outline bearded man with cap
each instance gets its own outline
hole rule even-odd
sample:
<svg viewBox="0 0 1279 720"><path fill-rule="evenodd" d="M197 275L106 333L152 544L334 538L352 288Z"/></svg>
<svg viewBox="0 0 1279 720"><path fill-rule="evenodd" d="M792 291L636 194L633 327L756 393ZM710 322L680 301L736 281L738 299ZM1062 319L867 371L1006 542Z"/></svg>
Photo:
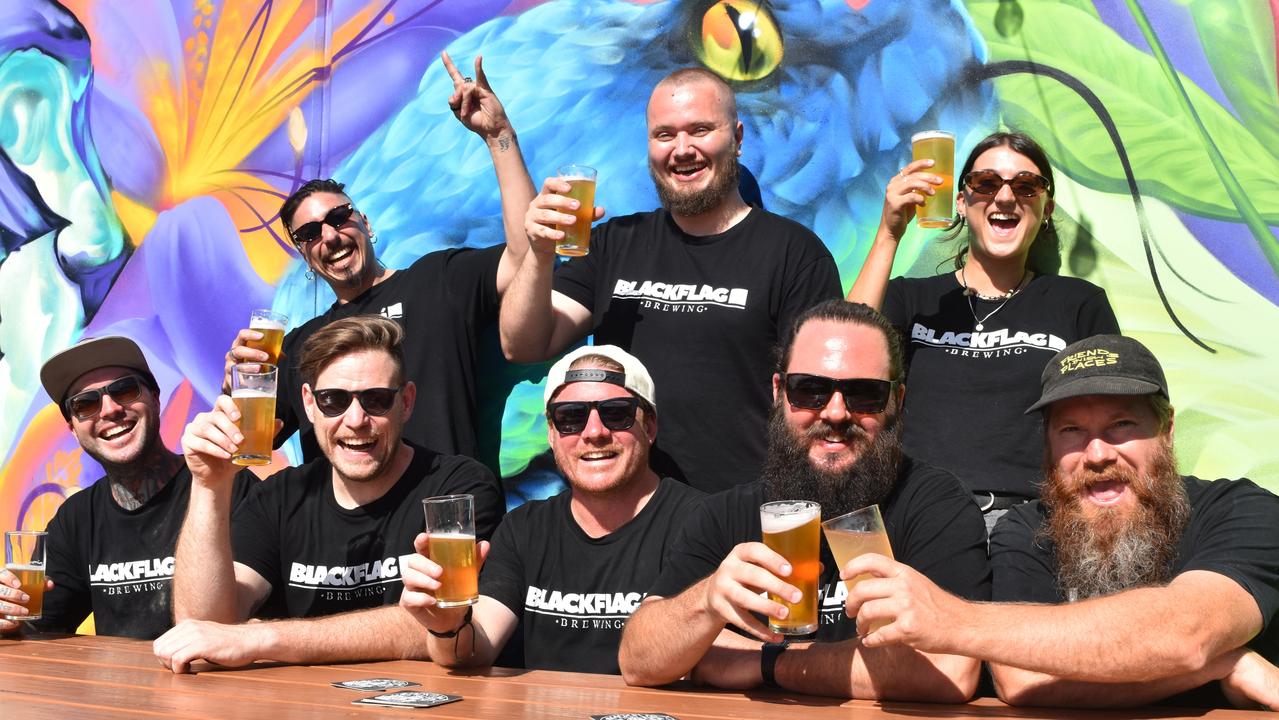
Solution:
<svg viewBox="0 0 1279 720"><path fill-rule="evenodd" d="M171 589L176 541L188 503L191 475L181 456L165 448L160 438L160 389L140 348L128 337L110 336L86 340L51 357L41 368L41 381L48 395L55 402L83 450L104 468L106 475L64 501L47 528L47 577L53 582L44 595L42 619L33 622L36 630L71 633L93 612L97 634L153 639L172 627ZM0 571L0 613L27 614L15 608L27 600L10 571ZM245 471L235 477L230 500L237 505L251 489L255 476ZM11 632L20 624L0 619L0 632Z"/></svg>
<svg viewBox="0 0 1279 720"><path fill-rule="evenodd" d="M865 637L870 648L902 643L920 650L961 654L988 660L999 696L1011 704L1075 707L1135 706L1160 701L1177 704L1279 707L1279 623L1279 498L1247 480L1206 480L1178 474L1173 449L1173 411L1163 370L1154 356L1136 340L1118 335L1099 335L1074 343L1058 353L1042 372L1042 397L1026 412L1042 412L1046 444L1043 499L1012 509L990 536L994 604L969 603L943 592L909 568L877 556L851 562L844 573L870 573L884 579L860 584L851 594L846 608L865 630L878 620L895 620Z"/></svg>
<svg viewBox="0 0 1279 720"><path fill-rule="evenodd" d="M545 396L549 444L570 488L550 499L526 503L505 516L490 544L481 542L479 551L484 560L479 582L480 600L472 608L437 608L433 593L439 588L440 567L426 558L427 535L416 537L417 554L410 557L403 572L405 588L400 601L428 630L431 659L445 666L485 666L498 661L530 668L618 674L617 651L624 625L662 569L667 543L702 493L673 479L659 477L649 466L649 453L657 432L656 396L650 374L636 358L612 345L580 347L557 362L548 373Z"/></svg>

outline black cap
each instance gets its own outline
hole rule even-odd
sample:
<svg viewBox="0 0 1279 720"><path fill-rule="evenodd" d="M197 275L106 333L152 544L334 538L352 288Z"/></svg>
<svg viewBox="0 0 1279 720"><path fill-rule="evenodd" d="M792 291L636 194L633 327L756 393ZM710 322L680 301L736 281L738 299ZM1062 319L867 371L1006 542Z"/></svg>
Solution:
<svg viewBox="0 0 1279 720"><path fill-rule="evenodd" d="M1041 376L1042 394L1038 401L1026 410L1027 415L1057 401L1084 395L1138 395L1159 394L1169 400L1168 385L1163 371L1158 361L1148 349L1135 339L1115 334L1093 336L1074 343L1057 353L1046 366Z"/></svg>

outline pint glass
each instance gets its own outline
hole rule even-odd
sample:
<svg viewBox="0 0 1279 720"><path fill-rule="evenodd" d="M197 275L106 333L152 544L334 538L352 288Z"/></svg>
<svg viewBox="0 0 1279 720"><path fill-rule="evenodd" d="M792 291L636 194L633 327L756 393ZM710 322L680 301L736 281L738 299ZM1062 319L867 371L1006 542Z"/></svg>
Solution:
<svg viewBox="0 0 1279 720"><path fill-rule="evenodd" d="M266 362L273 365L277 365L288 320L287 316L270 310L260 309L252 311L249 328L259 332L264 336L259 340L250 340L246 342L246 346L254 349L261 350L267 353L269 357Z"/></svg>
<svg viewBox="0 0 1279 720"><path fill-rule="evenodd" d="M28 531L7 531L5 535L5 567L17 577L21 586L21 591L27 594L30 598L26 605L29 615L5 615L6 619L13 621L35 620L41 618L43 597L46 581L45 569L47 536L46 532Z"/></svg>
<svg viewBox="0 0 1279 720"><path fill-rule="evenodd" d="M799 603L791 603L770 593L769 599L788 607L788 616L781 621L770 617L769 628L776 632L789 635L802 635L814 632L818 629L818 586L820 571L820 505L807 501L779 501L762 504L760 508L763 544L787 559L792 568L792 574L785 580L803 592Z"/></svg>
<svg viewBox="0 0 1279 720"><path fill-rule="evenodd" d="M931 196L925 194L925 203L917 212L917 223L919 227L930 228L947 228L953 220L954 178L954 134L941 131L926 131L914 134L911 139L913 160L932 159L935 163L933 167L923 170L941 176L943 180L942 185L934 187L936 194Z"/></svg>
<svg viewBox="0 0 1279 720"><path fill-rule="evenodd" d="M834 558L841 569L856 557L868 553L876 553L892 558L893 554L878 505L872 505L821 523L822 527ZM844 581L847 590L851 593L857 583L872 576L864 574ZM870 628L872 632L887 624L887 620L871 624Z"/></svg>
<svg viewBox="0 0 1279 720"><path fill-rule="evenodd" d="M232 379L232 397L240 413L239 429L244 438L232 458L232 462L238 465L265 465L270 463L274 431L275 407L278 371L277 366L263 363L241 363L233 366Z"/></svg>
<svg viewBox="0 0 1279 720"><path fill-rule="evenodd" d="M569 183L571 189L564 195L579 201L579 208L572 213L577 220L571 225L557 227L566 234L556 245L556 253L562 256L583 256L588 254L591 226L594 216L594 200L596 185L596 170L585 165L569 164L558 168L557 177Z"/></svg>
<svg viewBox="0 0 1279 720"><path fill-rule="evenodd" d="M437 605L444 608L468 605L478 602L478 572L475 547L474 500L471 494L427 498L423 500L426 530L428 537L428 557L442 568L441 585L435 594Z"/></svg>

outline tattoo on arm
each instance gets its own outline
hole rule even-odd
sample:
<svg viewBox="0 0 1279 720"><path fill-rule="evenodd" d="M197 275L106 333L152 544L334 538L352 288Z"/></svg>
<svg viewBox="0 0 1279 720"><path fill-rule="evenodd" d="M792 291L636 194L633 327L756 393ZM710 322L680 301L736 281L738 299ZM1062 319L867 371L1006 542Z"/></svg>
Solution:
<svg viewBox="0 0 1279 720"><path fill-rule="evenodd" d="M512 137L508 134L503 134L498 137L498 143L500 151L505 152L511 148L512 144Z"/></svg>

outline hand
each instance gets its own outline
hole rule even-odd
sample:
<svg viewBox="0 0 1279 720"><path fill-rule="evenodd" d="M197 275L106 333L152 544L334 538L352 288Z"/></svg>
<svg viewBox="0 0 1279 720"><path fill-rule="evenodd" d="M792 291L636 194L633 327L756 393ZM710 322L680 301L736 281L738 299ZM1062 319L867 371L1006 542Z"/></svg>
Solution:
<svg viewBox="0 0 1279 720"><path fill-rule="evenodd" d="M911 567L879 554L869 553L854 558L841 570L841 578L846 580L862 575L871 576L858 581L850 592L845 605L846 615L856 619L858 631L864 647L873 648L902 644L923 652L954 652L946 642L952 640L958 618L963 616L963 601L949 594Z"/></svg>
<svg viewBox="0 0 1279 720"><path fill-rule="evenodd" d="M525 231L532 250L545 254L553 253L556 241L563 239L566 234L556 226L575 224L576 216L572 214L579 206L579 202L563 194L570 192L571 186L566 180L552 177L545 180L541 190L531 203L525 217ZM597 205L594 209L594 220L600 220L605 213L604 208Z"/></svg>
<svg viewBox="0 0 1279 720"><path fill-rule="evenodd" d="M487 140L497 138L504 133L514 134L502 104L492 89L482 68L482 57L477 54L474 64L474 78L464 77L457 69L447 52L441 52L441 59L454 84L454 90L447 103L457 119L468 129Z"/></svg>
<svg viewBox="0 0 1279 720"><path fill-rule="evenodd" d="M439 579L443 573L443 568L427 557L429 537L426 533L419 533L413 542L417 553L407 556L401 568L401 576L404 586L400 599L400 606L431 632L445 633L458 629L467 608L439 608L434 594L441 584ZM479 541L476 545L477 563L476 570L477 574L487 556L490 545L487 541Z"/></svg>
<svg viewBox="0 0 1279 720"><path fill-rule="evenodd" d="M694 683L724 689L741 691L753 689L762 684L763 680L761 672L761 647L758 643L742 637L731 631L725 631L715 645L711 646L691 672L689 677ZM730 635L737 639L730 642L730 647L723 646L724 639Z"/></svg>
<svg viewBox="0 0 1279 720"><path fill-rule="evenodd" d="M899 240L905 232L909 223L915 216L917 207L924 204L926 195L930 196L936 194L935 186L941 185L943 180L942 176L921 171L936 164L930 159L916 160L909 164L890 180L886 188L884 206L881 217L881 227L885 228L892 237Z"/></svg>
<svg viewBox="0 0 1279 720"><path fill-rule="evenodd" d="M705 600L708 613L726 623L738 627L764 642L781 642L781 634L770 631L766 625L755 617L752 612L781 620L786 617L788 610L785 606L759 594L763 591L798 602L803 596L800 590L781 579L790 575L792 568L784 558L758 541L738 544L721 563L714 574L707 579Z"/></svg>
<svg viewBox="0 0 1279 720"><path fill-rule="evenodd" d="M237 335L232 346L225 356L224 372L223 393L230 394L231 388L233 366L239 363L249 362L266 363L271 358L266 351L249 347L247 342L261 340L263 335L260 331L251 329L241 329ZM281 352L281 359L286 356Z"/></svg>
<svg viewBox="0 0 1279 720"><path fill-rule="evenodd" d="M191 672L192 664L201 661L227 667L240 667L261 659L268 659L263 649L263 637L270 627L270 622L247 625L228 625L209 621L188 619L181 622L155 640L153 644L153 651L159 661L175 673Z"/></svg>
<svg viewBox="0 0 1279 720"><path fill-rule="evenodd" d="M220 486L237 471L230 460L244 438L237 425L241 417L239 411L232 398L227 395L220 395L215 401L214 406L210 411L198 414L186 427L181 440L181 445L187 465L196 481L211 486Z"/></svg>
<svg viewBox="0 0 1279 720"><path fill-rule="evenodd" d="M1221 679L1220 684L1226 698L1235 708L1252 709L1261 708L1272 711L1279 711L1279 669L1255 652L1244 648L1235 651L1239 657L1229 675Z"/></svg>
<svg viewBox="0 0 1279 720"><path fill-rule="evenodd" d="M15 633L23 627L24 622L4 619L4 615L25 616L30 613L25 604L30 601L29 595L21 590L19 580L10 570L0 568L0 635ZM50 580L46 580L46 592L52 588L54 583Z"/></svg>

